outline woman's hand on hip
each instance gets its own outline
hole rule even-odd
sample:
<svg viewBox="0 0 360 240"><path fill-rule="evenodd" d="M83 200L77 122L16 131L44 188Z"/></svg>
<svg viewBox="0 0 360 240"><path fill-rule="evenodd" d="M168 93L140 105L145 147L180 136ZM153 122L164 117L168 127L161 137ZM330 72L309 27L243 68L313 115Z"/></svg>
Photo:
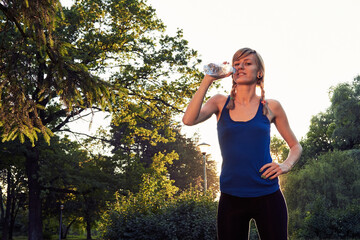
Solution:
<svg viewBox="0 0 360 240"><path fill-rule="evenodd" d="M276 163L277 162L273 162L271 163L265 164L260 170L259 172L263 172L261 176L262 178L267 179L271 179L271 180L277 177L290 171L290 169L291 169L289 165L284 163L280 164Z"/></svg>

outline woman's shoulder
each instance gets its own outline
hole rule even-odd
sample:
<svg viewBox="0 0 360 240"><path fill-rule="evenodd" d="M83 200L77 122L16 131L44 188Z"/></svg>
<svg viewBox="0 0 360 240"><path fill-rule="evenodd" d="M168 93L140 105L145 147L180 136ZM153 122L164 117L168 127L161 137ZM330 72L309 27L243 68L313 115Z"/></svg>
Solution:
<svg viewBox="0 0 360 240"><path fill-rule="evenodd" d="M218 119L221 114L222 110L225 105L228 98L229 97L221 94L216 94L209 99L206 104L208 104L216 109L215 114L217 115Z"/></svg>
<svg viewBox="0 0 360 240"><path fill-rule="evenodd" d="M268 106L272 111L276 111L277 109L282 108L281 104L278 100L272 99L266 99L266 102Z"/></svg>
<svg viewBox="0 0 360 240"><path fill-rule="evenodd" d="M208 102L212 102L218 104L220 104L225 103L228 97L229 96L227 96L220 94L216 94L212 96L208 101Z"/></svg>
<svg viewBox="0 0 360 240"><path fill-rule="evenodd" d="M266 99L266 104L269 110L269 113L271 117L272 121L276 118L285 114L284 110L281 104L278 100L272 99Z"/></svg>
<svg viewBox="0 0 360 240"><path fill-rule="evenodd" d="M219 94L215 94L215 95L210 98L212 98L218 101L226 101L229 96L227 95Z"/></svg>
<svg viewBox="0 0 360 240"><path fill-rule="evenodd" d="M211 100L212 102L218 106L218 108L220 108L225 105L226 102L229 96L228 96L221 94L216 94L210 98L209 101Z"/></svg>

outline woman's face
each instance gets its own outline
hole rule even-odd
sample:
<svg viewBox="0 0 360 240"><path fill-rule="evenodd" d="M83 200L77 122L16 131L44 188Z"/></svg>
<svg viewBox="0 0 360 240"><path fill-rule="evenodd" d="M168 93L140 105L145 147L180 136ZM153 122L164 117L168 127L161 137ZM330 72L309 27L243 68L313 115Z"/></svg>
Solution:
<svg viewBox="0 0 360 240"><path fill-rule="evenodd" d="M247 56L234 61L233 66L234 67L236 71L233 75L233 80L238 84L247 84L247 85L256 83L257 81L257 76L259 72L259 69L256 63L256 62L254 54L251 54Z"/></svg>

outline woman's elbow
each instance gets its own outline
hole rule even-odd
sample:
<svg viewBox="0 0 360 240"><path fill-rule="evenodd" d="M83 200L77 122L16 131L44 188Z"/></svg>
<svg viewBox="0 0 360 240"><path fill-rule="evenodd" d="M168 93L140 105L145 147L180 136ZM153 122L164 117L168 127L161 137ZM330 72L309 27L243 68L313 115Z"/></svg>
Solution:
<svg viewBox="0 0 360 240"><path fill-rule="evenodd" d="M298 143L294 146L296 146L296 149L299 155L301 155L303 150L303 149L300 143Z"/></svg>
<svg viewBox="0 0 360 240"><path fill-rule="evenodd" d="M189 119L184 116L182 119L183 124L189 126L193 126L194 125L194 121L189 120Z"/></svg>

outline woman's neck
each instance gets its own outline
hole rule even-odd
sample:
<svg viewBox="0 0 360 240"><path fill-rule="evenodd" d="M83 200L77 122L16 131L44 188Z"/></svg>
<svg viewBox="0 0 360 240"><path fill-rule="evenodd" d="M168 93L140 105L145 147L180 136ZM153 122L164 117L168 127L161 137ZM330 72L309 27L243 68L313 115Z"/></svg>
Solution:
<svg viewBox="0 0 360 240"><path fill-rule="evenodd" d="M236 90L236 92L235 101L239 103L240 104L244 104L244 105L248 104L253 101L258 99L258 97L256 94L256 85L237 85Z"/></svg>

